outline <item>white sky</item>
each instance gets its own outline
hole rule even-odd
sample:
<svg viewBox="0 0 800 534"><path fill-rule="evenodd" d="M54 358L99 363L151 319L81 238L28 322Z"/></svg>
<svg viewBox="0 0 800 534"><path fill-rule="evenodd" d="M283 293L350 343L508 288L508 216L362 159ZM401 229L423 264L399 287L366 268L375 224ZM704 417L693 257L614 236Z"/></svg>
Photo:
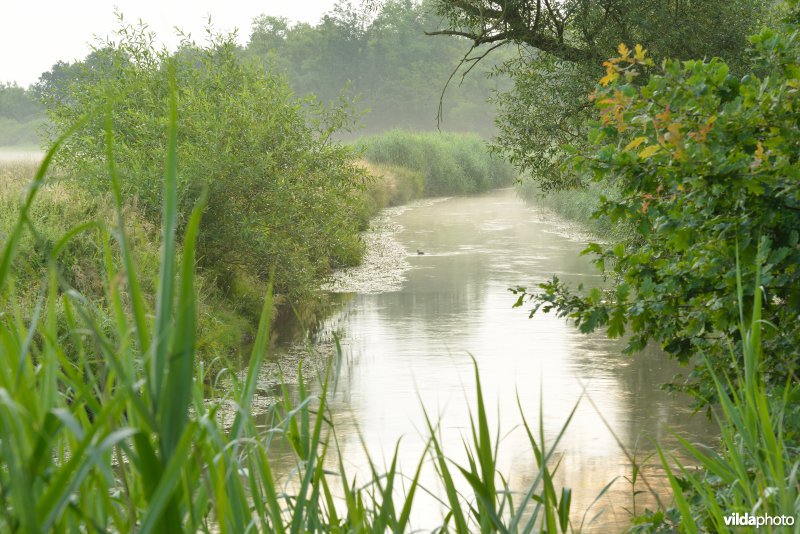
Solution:
<svg viewBox="0 0 800 534"><path fill-rule="evenodd" d="M49 69L58 60L71 61L84 58L95 35L103 37L111 34L117 24L113 14L115 5L130 23L140 18L156 33L159 41L172 48L177 41L173 28L177 26L190 33L194 39L201 41L205 35L204 29L209 13L216 29L220 31L239 28L239 41L244 43L249 35L253 18L263 13L286 17L291 20L315 23L336 4L334 0L227 0L223 2L206 0L0 0L0 82L16 82L24 87L37 81L41 73Z"/></svg>

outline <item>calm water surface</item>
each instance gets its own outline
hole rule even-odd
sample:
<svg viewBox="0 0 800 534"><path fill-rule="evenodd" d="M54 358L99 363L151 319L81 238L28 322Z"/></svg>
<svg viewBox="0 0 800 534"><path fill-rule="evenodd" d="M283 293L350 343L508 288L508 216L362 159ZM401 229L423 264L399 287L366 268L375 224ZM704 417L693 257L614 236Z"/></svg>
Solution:
<svg viewBox="0 0 800 534"><path fill-rule="evenodd" d="M462 439L469 439L469 409L474 406L473 356L477 362L493 428L500 426L499 468L514 490L525 491L538 472L525 432L520 427L518 398L530 425L538 429L540 408L547 435L554 438L577 402L578 409L558 449L560 483L573 488L573 521L578 523L603 487L616 479L611 488L586 514L587 521L601 511L602 515L583 530L601 532L621 530L628 521L633 489L623 477L630 476L631 464L616 439L644 463L652 485L663 490L666 482L655 473L653 440L674 448L673 431L697 440L711 441L704 416L690 417L687 398L672 398L657 387L682 370L655 351L631 358L620 355L620 343L607 340L602 334L586 336L553 315L538 314L531 320L525 310L511 308L515 298L507 288L550 280L553 274L573 284L595 285L602 284L588 258L579 256L586 243L572 236L546 213L521 203L510 189L475 197L451 199L407 210L394 218L403 229L396 235L407 251L411 267L401 291L355 295L326 328L340 332L347 356L332 404L337 435L346 465L367 480L366 448L381 467L388 462L401 436L401 468L412 476L421 455L426 434L422 406L438 421L446 455L456 461L464 460ZM427 530L441 524L442 508L433 497L418 494L414 527ZM430 491L441 496L430 460L426 460L422 481ZM636 503L638 512L652 503L652 497L639 496ZM647 490L641 483L634 490Z"/></svg>

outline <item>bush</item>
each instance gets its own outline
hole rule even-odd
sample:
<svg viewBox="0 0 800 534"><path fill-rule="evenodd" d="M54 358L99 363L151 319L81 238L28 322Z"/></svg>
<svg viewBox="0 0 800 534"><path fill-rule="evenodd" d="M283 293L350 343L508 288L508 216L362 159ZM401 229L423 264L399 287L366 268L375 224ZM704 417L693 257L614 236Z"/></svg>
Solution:
<svg viewBox="0 0 800 534"><path fill-rule="evenodd" d="M366 176L355 164L350 149L330 141L330 133L343 123L341 110L330 113L294 98L283 78L237 59L236 46L231 37L213 37L205 48L186 41L175 55L152 48L153 36L143 27L121 26L118 43L109 43L93 52L78 68L76 78L43 94L49 108L51 139L60 135L81 116L91 116L87 123L65 143L56 163L92 195L109 192L104 143L106 114L97 102L111 102L108 112L113 127L116 159L121 172L123 195L134 198L147 220L156 220L162 210L160 179L169 118L166 114L170 71L175 75L179 112L183 120L177 134L180 157L177 188L177 213L179 237L185 227L190 209L204 188L208 188L209 200L198 242L198 256L201 266L211 271L220 286L230 291L240 273L253 273L263 281L274 267L276 288L294 300L310 295L333 267L357 263L362 248L357 233L364 220L359 206Z"/></svg>
<svg viewBox="0 0 800 534"><path fill-rule="evenodd" d="M355 144L369 162L373 163L404 167L421 174L425 178L424 193L429 196L479 193L493 188L511 185L514 177L513 169L509 164L490 155L487 146L479 136L450 133L416 133L399 130L395 130L384 134L359 140Z"/></svg>
<svg viewBox="0 0 800 534"><path fill-rule="evenodd" d="M781 32L767 30L753 39L762 76L748 75L736 80L722 61L667 61L658 69L639 45L633 51L620 44L620 56L605 63L608 71L594 95L601 119L591 130L594 152L573 160L574 172L585 173L597 183L615 188L617 195L603 198L595 215L615 225L625 224L632 234L613 244L591 244L586 252L595 255L597 264L615 283L610 289L578 296L557 280L542 286L544 292L534 298L538 305L572 318L584 332L606 326L611 337L621 336L629 329L628 351L642 350L651 339L684 363L701 351L708 361L695 367L689 388L702 403L713 401L717 394L709 373L734 371L728 355L728 343L741 344L738 308L731 295L736 293L736 255L744 265L764 268L764 319L775 327L764 330L764 352L771 356L762 363L766 382L781 386L789 376L796 384L800 338L797 322L800 299L800 199L796 146L800 143L796 107L800 44L794 23ZM751 267L742 273L750 289L756 271ZM638 82L649 69L657 69L645 82ZM741 362L741 347L735 351Z"/></svg>

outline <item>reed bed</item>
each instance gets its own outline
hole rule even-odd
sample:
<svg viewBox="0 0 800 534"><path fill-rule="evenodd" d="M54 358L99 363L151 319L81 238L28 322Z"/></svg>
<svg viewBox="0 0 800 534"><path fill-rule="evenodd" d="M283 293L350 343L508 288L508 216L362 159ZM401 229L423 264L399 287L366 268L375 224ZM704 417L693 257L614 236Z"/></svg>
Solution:
<svg viewBox="0 0 800 534"><path fill-rule="evenodd" d="M399 130L395 130L383 134L358 140L355 145L370 163L401 167L420 174L424 179L423 188L425 196L435 196L459 194L472 194L511 185L515 175L513 169L507 162L493 156L485 143L479 136L451 133L414 132Z"/></svg>

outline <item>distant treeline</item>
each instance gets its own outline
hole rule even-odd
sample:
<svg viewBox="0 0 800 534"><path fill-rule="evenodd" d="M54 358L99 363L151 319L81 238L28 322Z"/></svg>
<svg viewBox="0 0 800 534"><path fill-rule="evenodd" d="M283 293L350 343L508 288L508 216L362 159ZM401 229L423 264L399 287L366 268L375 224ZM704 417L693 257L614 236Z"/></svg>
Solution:
<svg viewBox="0 0 800 534"><path fill-rule="evenodd" d="M508 79L485 76L498 63L509 56L502 50L496 51L462 80L461 71L454 76L442 102L442 122L437 125L440 98L450 75L470 45L467 41L442 37L427 37L424 32L438 29L441 19L433 14L429 1L416 3L410 0L387 0L375 12L355 8L348 2L339 2L316 26L305 23L292 24L285 18L262 15L256 19L244 54L285 72L291 87L300 95L313 94L324 102L338 100L346 89L346 98L356 100L355 108L364 113L360 121L363 127L358 134L373 134L396 128L423 130L443 129L451 131L474 132L486 137L494 135L494 105L487 102L495 89L509 88Z"/></svg>
<svg viewBox="0 0 800 534"><path fill-rule="evenodd" d="M24 88L14 84L6 84L0 83L0 146L11 146L34 145L38 144L36 133L37 128L44 119L44 109L35 96L33 90Z"/></svg>
<svg viewBox="0 0 800 534"><path fill-rule="evenodd" d="M260 63L270 72L285 75L292 90L299 96L311 96L326 104L348 102L350 110L356 117L353 135L369 135L392 129L441 130L477 133L486 139L495 134L495 106L488 102L496 89L509 89L508 78L487 76L494 67L508 57L501 49L475 67L472 74L462 79L461 72L456 73L448 86L448 79L468 48L466 41L423 35L439 26L439 18L433 14L429 1L389 0L373 11L341 1L315 25L291 22L284 18L264 14L255 19L246 45L237 49L240 56ZM96 71L101 61L95 49L83 61L71 64L59 61L28 89L13 85L0 85L0 146L38 144L37 127L44 119L44 108L37 98L43 94L54 95L80 76L83 66ZM347 132L338 132L339 137L347 137ZM447 85L447 91L442 100L442 92Z"/></svg>

